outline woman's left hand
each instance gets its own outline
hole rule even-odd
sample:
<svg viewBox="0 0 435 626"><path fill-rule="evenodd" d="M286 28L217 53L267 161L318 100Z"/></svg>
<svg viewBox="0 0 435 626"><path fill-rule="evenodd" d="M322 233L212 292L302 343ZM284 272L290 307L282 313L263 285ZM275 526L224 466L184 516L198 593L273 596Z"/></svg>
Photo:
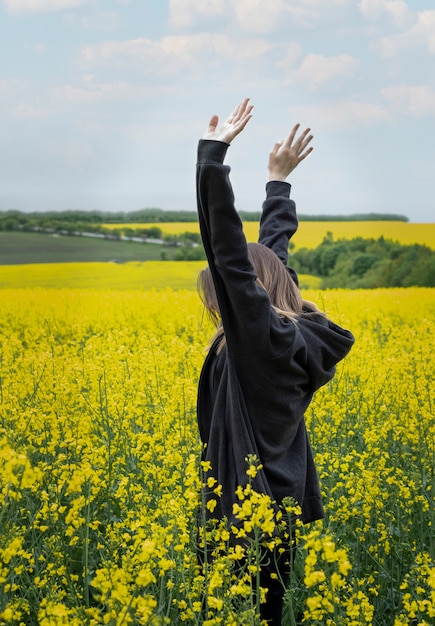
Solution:
<svg viewBox="0 0 435 626"><path fill-rule="evenodd" d="M218 128L219 119L217 115L213 115L210 120L208 127L202 138L208 140L215 140L224 142L230 144L233 139L240 133L242 132L252 116L251 114L253 107L249 102L250 98L245 98L235 109L226 121Z"/></svg>
<svg viewBox="0 0 435 626"><path fill-rule="evenodd" d="M303 160L312 152L313 148L309 144L313 138L310 128L305 129L297 139L296 135L300 128L300 124L296 124L285 141L276 143L270 152L268 165L269 175L269 180L274 180L285 181L288 176L298 165Z"/></svg>

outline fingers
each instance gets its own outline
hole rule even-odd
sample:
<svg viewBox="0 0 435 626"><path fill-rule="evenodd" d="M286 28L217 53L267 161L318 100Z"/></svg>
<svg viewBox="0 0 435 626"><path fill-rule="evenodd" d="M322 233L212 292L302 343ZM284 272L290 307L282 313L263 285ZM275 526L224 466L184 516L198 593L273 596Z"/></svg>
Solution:
<svg viewBox="0 0 435 626"><path fill-rule="evenodd" d="M301 152L305 149L312 140L313 139L313 135L308 133L312 132L310 128L307 128L301 136L296 143L296 145Z"/></svg>
<svg viewBox="0 0 435 626"><path fill-rule="evenodd" d="M233 114L234 117L240 117L245 112L248 107L249 102L250 98L245 98L236 108Z"/></svg>
<svg viewBox="0 0 435 626"><path fill-rule="evenodd" d="M252 117L253 105L249 104L250 98L245 98L238 106L235 110L232 116L227 120L227 124L231 129L231 133L234 137L243 131L249 121Z"/></svg>
<svg viewBox="0 0 435 626"><path fill-rule="evenodd" d="M232 128L240 131L243 130L252 117L251 113L247 111L244 115L237 119L236 119L229 123Z"/></svg>
<svg viewBox="0 0 435 626"><path fill-rule="evenodd" d="M210 120L208 127L208 132L214 132L216 129L218 125L219 121L219 119L217 115L213 115Z"/></svg>
<svg viewBox="0 0 435 626"><path fill-rule="evenodd" d="M228 123L236 124L247 116L249 116L254 106L249 104L250 98L245 98L234 110L230 117L228 119Z"/></svg>
<svg viewBox="0 0 435 626"><path fill-rule="evenodd" d="M298 156L298 161L299 163L303 160L313 151L313 147L309 147L307 150Z"/></svg>
<svg viewBox="0 0 435 626"><path fill-rule="evenodd" d="M286 147L290 148L294 140L296 133L298 130L300 126L300 125L298 122L293 128L290 133L285 142Z"/></svg>
<svg viewBox="0 0 435 626"><path fill-rule="evenodd" d="M249 121L252 117L251 110L252 112L253 107L251 104L244 112L240 117L239 119L235 121L235 125L241 130L243 130Z"/></svg>
<svg viewBox="0 0 435 626"><path fill-rule="evenodd" d="M283 150L288 150L296 154L296 157L299 162L306 158L313 150L313 147L308 147L313 138L310 128L306 128L296 140L296 135L301 125L298 122L292 129L282 146Z"/></svg>
<svg viewBox="0 0 435 626"><path fill-rule="evenodd" d="M313 138L313 136L308 134L312 131L310 128L306 128L295 142L293 146L296 134L300 127L300 125L298 122L293 128L285 142L285 147L288 148L293 147L299 150L304 149Z"/></svg>
<svg viewBox="0 0 435 626"><path fill-rule="evenodd" d="M237 105L231 114L228 119L234 119L238 114L241 108L247 100L250 100L247 98Z"/></svg>
<svg viewBox="0 0 435 626"><path fill-rule="evenodd" d="M278 153L284 142L282 141L277 141L272 148L271 152L270 153L271 155L275 155Z"/></svg>
<svg viewBox="0 0 435 626"><path fill-rule="evenodd" d="M242 131L252 117L253 106L250 102L250 98L244 98L236 107L226 121L222 124L222 128L218 131L218 127L219 119L217 115L213 115L210 120L207 132L209 136L213 136L218 139L224 140L229 142ZM313 151L313 147L309 145L313 138L310 128L306 128L297 136L300 128L300 124L296 123L290 132L286 140L277 142L272 149L271 155L279 157L285 153L289 153L289 156L299 162L306 158Z"/></svg>
<svg viewBox="0 0 435 626"><path fill-rule="evenodd" d="M250 98L245 98L234 110L230 117L219 126L219 119L217 115L213 115L210 119L208 127L203 138L208 139L213 139L230 143L240 133L241 133L251 118L252 114L253 105L250 104Z"/></svg>

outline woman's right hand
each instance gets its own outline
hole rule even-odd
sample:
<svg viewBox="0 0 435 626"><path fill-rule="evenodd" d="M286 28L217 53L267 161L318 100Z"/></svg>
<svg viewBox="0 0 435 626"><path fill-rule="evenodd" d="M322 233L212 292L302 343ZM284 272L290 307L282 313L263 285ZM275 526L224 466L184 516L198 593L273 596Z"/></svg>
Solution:
<svg viewBox="0 0 435 626"><path fill-rule="evenodd" d="M253 115L251 113L254 105L249 104L249 98L245 98L235 109L226 121L218 128L219 118L217 115L213 115L210 120L208 127L201 139L221 141L230 144L233 139L240 133L241 133Z"/></svg>
<svg viewBox="0 0 435 626"><path fill-rule="evenodd" d="M306 128L295 141L296 134L301 124L296 124L285 141L277 142L272 149L269 156L268 168L269 172L269 181L275 180L284 181L303 159L304 159L312 152L313 147L308 147L314 136L310 134L311 128Z"/></svg>

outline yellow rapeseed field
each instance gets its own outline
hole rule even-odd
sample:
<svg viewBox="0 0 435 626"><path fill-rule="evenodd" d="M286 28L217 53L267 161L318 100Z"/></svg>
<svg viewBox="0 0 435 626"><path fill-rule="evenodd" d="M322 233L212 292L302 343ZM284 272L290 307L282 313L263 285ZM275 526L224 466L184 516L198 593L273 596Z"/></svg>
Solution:
<svg viewBox="0 0 435 626"><path fill-rule="evenodd" d="M117 263L92 262L84 263L49 263L41 264L0 266L0 289L8 287L33 288L58 288L62 287L125 290L133 289L145 290L169 287L176 289L195 289L199 271L205 267L205 261L191 261L187 262L171 261L152 261L140 262ZM307 288L320 288L321 278L315 276L299 274L300 284Z"/></svg>
<svg viewBox="0 0 435 626"><path fill-rule="evenodd" d="M64 287L124 290L133 289L150 290L169 286L175 289L194 289L199 271L205 267L205 261L180 262L176 261L147 261L145 262L111 263L98 262L78 263L47 263L41 264L0 266L0 288L10 287L31 288L38 287L55 289Z"/></svg>
<svg viewBox="0 0 435 626"><path fill-rule="evenodd" d="M345 238L350 239L357 237L372 238L376 239L382 236L386 239L391 239L403 244L423 244L435 249L435 223L410 223L399 221L379 221L319 222L301 221L297 232L292 240L295 245L295 250L303 247L314 248L320 244L329 231L333 234L334 239ZM125 227L137 228L155 225L162 229L163 235L174 235L186 232L199 232L199 226L197 222L175 222L173 223L141 224L106 224L105 227L121 229ZM248 241L258 241L258 222L244 222L244 230Z"/></svg>
<svg viewBox="0 0 435 626"><path fill-rule="evenodd" d="M200 485L203 480L195 413L197 379L211 330L194 289L94 289L89 278L88 288L48 287L3 288L0 296L0 624L17 626L152 625L259 626L249 572L256 571L255 546L231 546L228 530L219 526L212 531L217 547L214 563L202 569L196 557L196 518L201 519ZM286 624L295 624L297 615L307 624L337 626L381 626L430 625L435 623L434 507L435 493L435 352L432 347L435 325L435 297L432 289L416 288L364 291L305 291L304 296L318 303L335 321L353 330L357 343L348 358L339 365L335 379L318 393L306 416L320 475L327 515L325 521L297 529L298 544L290 591L285 595ZM268 545L278 541L267 500L247 487L238 491L240 520ZM247 462L247 475L256 473L255 458ZM219 498L219 485L206 484ZM29 268L21 267L23 286Z"/></svg>

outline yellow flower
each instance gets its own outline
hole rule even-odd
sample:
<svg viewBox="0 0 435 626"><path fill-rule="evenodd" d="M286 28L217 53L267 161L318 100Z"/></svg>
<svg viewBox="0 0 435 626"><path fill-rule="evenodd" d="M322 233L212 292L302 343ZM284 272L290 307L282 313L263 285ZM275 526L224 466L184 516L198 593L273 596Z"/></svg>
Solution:
<svg viewBox="0 0 435 626"><path fill-rule="evenodd" d="M252 478L255 478L258 472L258 468L256 466L252 465L251 464L247 470L246 469L246 474Z"/></svg>
<svg viewBox="0 0 435 626"><path fill-rule="evenodd" d="M311 573L306 576L305 575L304 582L305 586L309 588L318 584L325 581L326 577L326 576L323 570L315 570L310 572Z"/></svg>
<svg viewBox="0 0 435 626"><path fill-rule="evenodd" d="M151 583L156 582L156 579L152 571L144 569L142 569L138 574L136 578L136 584L139 586L146 586Z"/></svg>
<svg viewBox="0 0 435 626"><path fill-rule="evenodd" d="M201 461L201 466L204 472L206 473L211 470L211 462L209 461Z"/></svg>
<svg viewBox="0 0 435 626"><path fill-rule="evenodd" d="M208 500L206 505L208 510L211 512L213 512L217 505L217 501L215 499L211 499L209 500Z"/></svg>

